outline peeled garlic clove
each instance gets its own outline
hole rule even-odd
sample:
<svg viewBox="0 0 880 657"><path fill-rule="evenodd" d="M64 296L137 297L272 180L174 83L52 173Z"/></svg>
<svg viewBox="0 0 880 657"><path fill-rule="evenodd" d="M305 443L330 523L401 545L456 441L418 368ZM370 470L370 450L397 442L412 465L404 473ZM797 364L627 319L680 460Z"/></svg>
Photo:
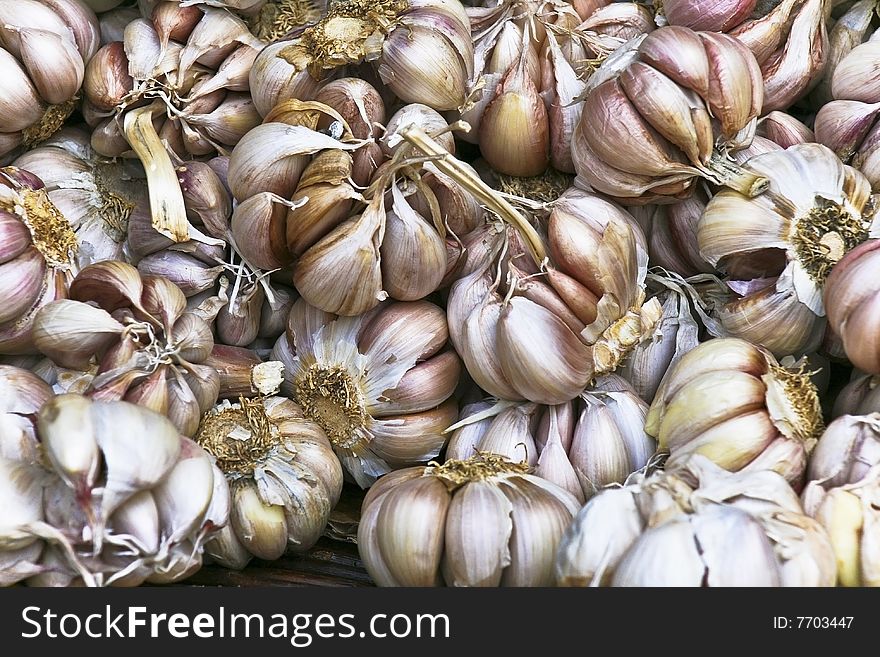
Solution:
<svg viewBox="0 0 880 657"><path fill-rule="evenodd" d="M562 403L574 397L584 389L593 372L592 354L561 320L541 306L524 298L512 297L499 315L497 336L501 367L505 376L519 393L531 401L539 403L554 404ZM543 336L541 340L535 341L535 335Z"/></svg>
<svg viewBox="0 0 880 657"><path fill-rule="evenodd" d="M34 319L33 335L34 343L40 351L62 366L77 369L85 367L94 354L99 354L110 345L124 329L123 325L112 318L106 311L80 302L67 300L59 300L47 304L40 309Z"/></svg>

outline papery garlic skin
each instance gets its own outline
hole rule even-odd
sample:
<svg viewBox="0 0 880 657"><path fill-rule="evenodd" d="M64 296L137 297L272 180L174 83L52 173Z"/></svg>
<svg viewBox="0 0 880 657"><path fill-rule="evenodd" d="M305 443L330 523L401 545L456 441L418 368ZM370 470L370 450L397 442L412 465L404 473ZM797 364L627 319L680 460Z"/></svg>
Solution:
<svg viewBox="0 0 880 657"><path fill-rule="evenodd" d="M287 333L276 344L272 357L285 364L285 380L282 391L297 402L305 415L323 429L348 475L363 488L369 487L379 476L395 469L429 461L437 456L447 440L444 431L456 421L458 404L450 398L456 387L461 365L454 353L443 350L448 338L446 313L428 301L385 302L368 314L354 317L337 317L309 305L301 298L293 306Z"/></svg>
<svg viewBox="0 0 880 657"><path fill-rule="evenodd" d="M581 509L561 540L555 566L556 583L569 586L833 586L835 575L833 544L823 527L805 514L797 497L781 476L767 471L730 474L701 456L695 456L677 473L659 472L623 487L602 491Z"/></svg>
<svg viewBox="0 0 880 657"><path fill-rule="evenodd" d="M281 397L259 397L251 400L241 398L235 403L225 401L204 415L196 439L214 458L232 488L230 529L222 536L206 545L206 552L217 562L227 567L241 569L253 556L266 560L276 559L287 551L302 553L314 545L326 526L329 513L338 501L343 481L342 468L322 430L313 422L305 418L296 403Z"/></svg>
<svg viewBox="0 0 880 657"><path fill-rule="evenodd" d="M759 197L749 198L732 190L721 190L709 203L698 225L697 236L701 253L709 263L727 272L730 280L764 279L754 281L753 291L724 305L717 313L727 333L766 347L778 356L801 353L817 346L824 328L822 318L826 315L821 293L830 273L844 255L869 238L880 235L880 220L875 211L876 202L867 179L855 169L844 164L826 147L816 144L797 144L783 151L770 152L750 159L746 166L771 180L769 189ZM785 257L780 264L765 265L768 252Z"/></svg>
<svg viewBox="0 0 880 657"><path fill-rule="evenodd" d="M527 473L528 467L491 454L479 454L463 461L449 461L445 465L404 469L381 479L364 500L358 532L359 552L371 577L381 586L545 586L551 585L553 560L560 536L579 506L577 500L563 489Z"/></svg>
<svg viewBox="0 0 880 657"><path fill-rule="evenodd" d="M657 438L659 448L671 452L665 467L672 472L684 466L691 454L702 454L729 471L771 469L783 475L793 486L800 487L807 459L824 427L816 388L804 372L784 369L767 351L737 338L719 338L704 342L687 353L667 372L648 413L645 430Z"/></svg>

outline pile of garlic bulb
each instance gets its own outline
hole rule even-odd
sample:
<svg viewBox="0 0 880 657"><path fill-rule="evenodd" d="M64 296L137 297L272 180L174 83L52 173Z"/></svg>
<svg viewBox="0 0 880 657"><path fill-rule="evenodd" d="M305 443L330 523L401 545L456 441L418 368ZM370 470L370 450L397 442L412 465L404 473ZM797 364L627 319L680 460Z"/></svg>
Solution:
<svg viewBox="0 0 880 657"><path fill-rule="evenodd" d="M357 544L365 576L381 586L880 585L880 187L880 18L873 0L656 0L0 0L0 261L0 498L0 585L127 585L182 581L203 567L259 572L266 561L291 570L338 539Z"/></svg>

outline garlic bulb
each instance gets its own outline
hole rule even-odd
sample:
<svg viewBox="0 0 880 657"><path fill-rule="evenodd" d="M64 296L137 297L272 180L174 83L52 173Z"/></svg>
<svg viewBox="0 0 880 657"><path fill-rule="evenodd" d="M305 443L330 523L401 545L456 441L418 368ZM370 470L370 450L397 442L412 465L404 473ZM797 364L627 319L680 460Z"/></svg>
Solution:
<svg viewBox="0 0 880 657"><path fill-rule="evenodd" d="M880 463L880 414L872 413L864 416L843 415L829 424L820 438L811 457L807 473L807 477L810 482L819 481L826 489L856 482L867 476L869 470Z"/></svg>
<svg viewBox="0 0 880 657"><path fill-rule="evenodd" d="M373 580L381 586L549 586L553 578L553 560L560 537L579 507L575 498L562 489L528 473L528 466L489 454L479 454L464 461L453 460L439 466L409 468L384 477L368 493L363 503L358 531L358 551Z"/></svg>
<svg viewBox="0 0 880 657"><path fill-rule="evenodd" d="M646 301L643 284L647 266L643 235L633 217L617 206L594 195L572 188L553 204L548 220L546 240L507 201L462 167L436 142L414 129L406 129L403 136L429 155L445 154L434 164L459 182L512 225L504 230L491 225L478 229L471 251L449 293L450 337L474 381L488 393L507 400L525 400L545 404L560 404L576 397L596 374L612 371L653 326L661 313L658 301Z"/></svg>
<svg viewBox="0 0 880 657"><path fill-rule="evenodd" d="M877 503L880 492L880 467L875 465L858 478L852 476L856 473L850 472L850 479L839 482L837 476L827 480L822 479L810 482L802 495L804 507L828 532L836 561L836 581L839 586L880 586L880 547L877 542L880 514Z"/></svg>
<svg viewBox="0 0 880 657"><path fill-rule="evenodd" d="M38 475L36 464L0 458L3 482L11 482L2 490L4 507L16 511L12 517L6 514L2 523L3 543L2 559L6 562L14 551L34 546L45 548L29 583L36 585L135 586L143 582L161 583L179 580L200 568L204 542L227 521L229 490L207 453L190 440L181 437L175 427L162 415L126 402L95 402L79 395L65 394L48 399L37 415L36 426L45 457ZM9 497L17 486L20 499Z"/></svg>
<svg viewBox="0 0 880 657"><path fill-rule="evenodd" d="M457 2L442 0L402 0L378 2L351 0L332 5L324 18L275 51L275 56L290 65L289 80L307 71L314 80L320 80L343 65L372 61L381 79L403 102L420 102L438 110L450 110L464 105L467 94L467 83L473 72L473 47L470 37L468 19L463 7Z"/></svg>
<svg viewBox="0 0 880 657"><path fill-rule="evenodd" d="M674 473L660 472L621 488L611 488L601 492L580 510L560 542L555 567L556 583L565 586L834 586L835 568L831 541L822 526L804 513L797 496L778 474L764 470L746 473L728 473L696 454L687 463L685 469Z"/></svg>
<svg viewBox="0 0 880 657"><path fill-rule="evenodd" d="M187 312L184 294L166 278L152 276L141 277L133 266L117 261L106 261L85 267L70 285L70 298L49 303L39 310L34 321L34 342L38 349L59 366L85 370L93 361L99 366L87 390L88 396L97 399L130 401L168 416L181 434L192 436L197 429L201 415L215 404L219 389L219 377L214 369L202 364L211 352L213 338L210 326L200 314Z"/></svg>
<svg viewBox="0 0 880 657"><path fill-rule="evenodd" d="M0 43L0 64L3 68L0 98L0 156L21 146L32 147L55 133L75 109L86 66L99 47L98 21L93 11L82 0L21 0L5 3L0 12Z"/></svg>
<svg viewBox="0 0 880 657"><path fill-rule="evenodd" d="M212 456L228 481L231 492L230 523L205 548L214 561L231 568L243 568L252 556L266 560L276 559L289 550L295 553L305 552L316 542L325 528L330 511L337 503L342 487L342 469L325 435L318 425L304 417L298 406L288 399L275 396L249 400L241 397L235 404L226 400L204 415L194 439Z"/></svg>
<svg viewBox="0 0 880 657"><path fill-rule="evenodd" d="M481 452L502 456L512 462L522 462L534 468L532 473L557 485L571 493L581 503L609 484L622 484L633 473L646 467L656 448L656 442L644 432L644 422L649 406L639 399L627 383L614 375L606 375L598 380L595 387L583 393L578 400L554 406L539 406L529 403L512 405L504 401L497 406L485 403L473 409L475 418L480 418L474 425L466 424L468 417L465 413L447 447L446 459L464 460ZM490 412L498 413L492 418L486 416Z"/></svg>
<svg viewBox="0 0 880 657"><path fill-rule="evenodd" d="M76 128L63 128L50 139L16 159L12 164L36 174L44 183L49 200L58 208L72 226L78 243L77 262L80 267L103 260L124 260L123 245L126 238L129 218L135 206L145 207L147 202L143 181L144 173L140 166L127 163L116 163L97 155L90 145L88 133Z"/></svg>
<svg viewBox="0 0 880 657"><path fill-rule="evenodd" d="M693 191L698 175L752 197L766 188L767 180L756 173L744 171L718 150L717 145L726 144L723 150L747 147L753 135L755 121L761 111L764 91L757 60L739 41L721 33L693 31L685 27L665 26L627 44L604 63L588 83L582 114L571 144L575 168L582 183L597 191L636 204L687 198Z"/></svg>
<svg viewBox="0 0 880 657"><path fill-rule="evenodd" d="M84 88L88 111L95 128L91 144L100 154L112 157L133 153L142 161L148 178L153 224L157 231L177 242L186 241L189 235L182 199L168 150L182 158L227 153L249 129L259 124L260 118L248 93L248 75L258 52L265 44L251 34L243 20L226 10L212 7L180 7L177 2L164 0L155 5L149 18L136 19L126 26L122 42L111 42L102 47L85 73Z"/></svg>
<svg viewBox="0 0 880 657"><path fill-rule="evenodd" d="M729 471L775 470L796 487L800 484L809 456L823 428L821 410L816 389L806 373L783 368L766 350L736 338L718 338L702 343L684 355L665 375L646 418L645 431L657 438L659 448L671 452L665 468L672 471L682 468L691 454L702 454Z"/></svg>
<svg viewBox="0 0 880 657"><path fill-rule="evenodd" d="M66 295L67 286L75 274L78 243L70 223L50 200L41 180L29 172L13 167L0 168L0 298L3 302L0 312L0 354L26 354L35 352L32 334L34 316L42 306Z"/></svg>
<svg viewBox="0 0 880 657"><path fill-rule="evenodd" d="M299 404L305 416L319 425L327 436L348 475L363 488L370 486L377 477L391 470L426 462L438 455L446 441L445 431L457 418L457 404L450 398L458 383L461 362L454 352L443 348L449 338L445 312L428 301L384 302L369 314L353 317L336 317L309 305L301 298L292 307L287 333L276 344L272 358L285 364L285 383L281 390Z"/></svg>
<svg viewBox="0 0 880 657"><path fill-rule="evenodd" d="M880 220L875 215L875 200L865 176L843 163L826 147L816 144L797 144L783 151L771 152L749 159L747 167L770 180L769 189L759 197L751 198L732 190L721 190L709 203L698 225L697 236L701 253L710 264L726 271L731 281L743 281L748 291L718 310L718 317L728 333L766 347L776 355L799 354L817 346L824 329L822 291L830 272L845 254L869 238L880 235Z"/></svg>
<svg viewBox="0 0 880 657"><path fill-rule="evenodd" d="M871 268L880 262L876 255L880 242L876 239L868 241L854 249L846 255L828 278L824 294L830 327L841 340L847 357L856 367L870 374L880 374L880 350L877 346L874 330L876 323L871 314L876 293L871 276Z"/></svg>

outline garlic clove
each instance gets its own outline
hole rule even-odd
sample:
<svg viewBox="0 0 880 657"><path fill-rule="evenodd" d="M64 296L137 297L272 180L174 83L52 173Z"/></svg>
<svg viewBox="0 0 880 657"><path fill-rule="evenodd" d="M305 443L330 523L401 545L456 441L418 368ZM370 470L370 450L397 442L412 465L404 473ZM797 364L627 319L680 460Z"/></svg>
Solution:
<svg viewBox="0 0 880 657"><path fill-rule="evenodd" d="M141 306L147 315L160 318L164 327L169 331L186 309L186 298L180 289L166 278L159 276L141 276L142 283Z"/></svg>
<svg viewBox="0 0 880 657"><path fill-rule="evenodd" d="M374 419L372 428L373 438L370 444L370 450L387 462L390 466L397 468L425 462L437 457L448 439L444 431L456 421L458 414L458 408L455 400L449 400L434 409L418 413Z"/></svg>
<svg viewBox="0 0 880 657"><path fill-rule="evenodd" d="M26 72L14 57L5 49L0 49L0 67L4 72L0 85L0 111L4 118L4 130L10 133L25 130L41 119L44 110L38 93Z"/></svg>
<svg viewBox="0 0 880 657"><path fill-rule="evenodd" d="M272 194L263 192L250 197L236 206L231 219L231 232L237 249L243 257L258 268L265 270L278 269L291 263L292 259L286 247L285 230L287 208Z"/></svg>
<svg viewBox="0 0 880 657"><path fill-rule="evenodd" d="M827 492L814 517L826 528L834 551L837 568L837 584L843 586L860 586L861 582L859 569L861 546L864 518L861 501L857 495L842 488L835 488Z"/></svg>
<svg viewBox="0 0 880 657"><path fill-rule="evenodd" d="M675 454L668 459L667 466L671 471L687 462L691 454L701 454L721 466L731 471L741 470L761 455L764 450L780 435L769 420L765 411L748 412L719 422L701 433L685 437L669 433L660 448L675 450Z"/></svg>
<svg viewBox="0 0 880 657"><path fill-rule="evenodd" d="M261 499L255 486L249 482L242 481L233 486L230 522L236 537L240 537L242 546L249 552L258 558L269 560L276 560L286 552L288 541L288 529L285 512L282 506L265 504Z"/></svg>
<svg viewBox="0 0 880 657"><path fill-rule="evenodd" d="M831 148L842 161L847 162L854 155L871 129L880 110L880 103L871 104L852 100L834 100L821 107L815 118L815 140Z"/></svg>
<svg viewBox="0 0 880 657"><path fill-rule="evenodd" d="M561 320L541 306L522 297L512 297L498 315L497 342L502 372L516 390L530 401L549 404L559 404L573 398L583 390L593 373L592 353ZM543 336L541 340L536 341L534 336Z"/></svg>
<svg viewBox="0 0 880 657"><path fill-rule="evenodd" d="M512 532L510 544L510 564L502 575L502 586L549 586L553 580L553 565L558 544L565 529L579 507L576 498L553 484L529 475L504 481L501 490L511 503L512 511L510 515L516 530Z"/></svg>
<svg viewBox="0 0 880 657"><path fill-rule="evenodd" d="M744 372L728 371L711 371L691 379L677 391L670 404L666 406L664 415L656 434L659 444L662 449L679 445L690 441L719 424L747 412L764 407L765 386L758 378ZM725 404L719 404L716 395L717 386L723 386L728 396ZM699 415L695 418L694 409L700 409ZM676 367L681 369L683 358ZM653 433L652 428L647 428L649 433Z"/></svg>
<svg viewBox="0 0 880 657"><path fill-rule="evenodd" d="M37 313L34 319L33 334L34 343L39 350L60 365L74 369L85 368L92 356L100 353L113 342L124 329L123 325L116 321L104 310L79 302L68 300L57 300L44 305Z"/></svg>
<svg viewBox="0 0 880 657"><path fill-rule="evenodd" d="M20 527L43 520L43 507L42 484L33 466L0 456L0 496L5 508L0 524L0 538L6 550L16 550L26 548L40 539L28 532L22 531Z"/></svg>
<svg viewBox="0 0 880 657"><path fill-rule="evenodd" d="M638 47L638 55L640 60L650 65L679 84L698 93L702 97L707 98L709 91L709 66L704 44L696 33L689 29L677 26L669 26L649 33Z"/></svg>
<svg viewBox="0 0 880 657"><path fill-rule="evenodd" d="M177 462L164 478L151 491L158 507L163 539L172 543L177 543L198 532L202 525L214 493L214 472L212 463L206 451L192 440L182 439L181 451Z"/></svg>
<svg viewBox="0 0 880 657"><path fill-rule="evenodd" d="M523 399L522 394L512 385L503 371L501 363L501 352L498 343L499 322L503 307L500 301L491 301L477 306L464 323L464 332L459 341L453 339L453 343L460 354L469 374L478 385L487 392L502 399L515 400ZM456 325L451 311L448 316L451 328Z"/></svg>
<svg viewBox="0 0 880 657"><path fill-rule="evenodd" d="M0 211L0 266L20 257L32 243L32 239L28 226L15 215L4 211ZM14 278L9 273L5 273L0 279L5 281ZM13 296L5 293L1 296L5 299L11 299Z"/></svg>
<svg viewBox="0 0 880 657"><path fill-rule="evenodd" d="M169 421L157 413L126 402L92 403L90 412L95 438L103 454L107 480L101 501L101 511L104 518L109 518L114 511L134 494L144 489L151 488L165 477L177 461L181 448L179 432ZM56 424L52 426L52 431L65 432L65 428ZM141 438L147 434L152 438L147 442ZM44 407L40 414L51 412ZM121 426L128 428L123 432L118 431Z"/></svg>
<svg viewBox="0 0 880 657"><path fill-rule="evenodd" d="M137 493L130 498L116 510L108 524L116 534L129 535L138 541L140 549L149 554L154 554L158 551L161 538L159 512L155 499L150 491L145 490Z"/></svg>
<svg viewBox="0 0 880 657"><path fill-rule="evenodd" d="M546 169L549 163L550 135L546 108L525 67L526 57L522 56L519 64L511 68L501 79L494 91L494 95L483 111L480 123L480 146L482 155L496 171L509 175L524 177L539 175Z"/></svg>
<svg viewBox="0 0 880 657"><path fill-rule="evenodd" d="M168 389L165 370L161 368L129 387L124 396L124 400L152 410L163 415L167 415L169 406Z"/></svg>
<svg viewBox="0 0 880 657"><path fill-rule="evenodd" d="M438 288L446 272L446 244L434 227L428 224L409 204L395 184L392 188L393 210L386 214L385 232L380 249L382 260L382 274L383 286L391 297L402 301L417 300L423 298Z"/></svg>
<svg viewBox="0 0 880 657"><path fill-rule="evenodd" d="M302 296L308 303L328 312L343 315L358 315L372 308L388 296L382 286L379 249L377 237L380 230L382 209L368 207L362 214L341 224L305 252L294 265L294 283Z"/></svg>
<svg viewBox="0 0 880 657"><path fill-rule="evenodd" d="M141 275L163 277L167 279L178 287L185 296L192 296L213 287L223 270L222 266L210 267L195 257L179 251L171 250L163 250L146 256L138 262L137 268Z"/></svg>
<svg viewBox="0 0 880 657"><path fill-rule="evenodd" d="M87 266L79 272L70 287L71 299L83 302L95 302L110 313L121 308L132 307L141 310L141 297L143 293L143 284L137 270L130 264L119 261L104 261Z"/></svg>
<svg viewBox="0 0 880 657"><path fill-rule="evenodd" d="M0 324L13 322L25 315L27 310L35 304L44 290L48 273L46 260L37 248L31 245L13 260L8 261L0 266L0 297L6 301L0 308Z"/></svg>
<svg viewBox="0 0 880 657"><path fill-rule="evenodd" d="M447 512L445 526L445 549L442 563L443 577L449 586L499 586L505 568L510 564L510 553L509 544L513 530L512 505L496 485L479 480L468 483L452 499Z"/></svg>
<svg viewBox="0 0 880 657"><path fill-rule="evenodd" d="M371 410L372 415L379 417L401 413L417 413L436 407L451 396L458 385L461 372L461 361L454 351L448 350L425 361L408 370L394 389L385 393L386 401L382 401Z"/></svg>
<svg viewBox="0 0 880 657"><path fill-rule="evenodd" d="M66 102L75 96L83 82L85 65L75 43L65 35L46 30L22 28L18 31L21 59L40 96L49 104L58 104Z"/></svg>
<svg viewBox="0 0 880 657"><path fill-rule="evenodd" d="M393 472L379 479L377 484L370 488L362 506L361 517L358 526L357 540L359 553L366 569L372 579L378 586L395 587L401 586L383 554L379 544L378 518L383 506L384 496L371 496L374 491L378 492L382 483L396 480L395 474L403 473L413 476L421 476L423 468L414 468L405 470ZM387 494L389 489L383 488L382 493Z"/></svg>
<svg viewBox="0 0 880 657"><path fill-rule="evenodd" d="M534 474L559 486L573 495L581 505L587 500L577 473L562 442L555 414L551 413L550 426L548 430L549 435L544 445L540 447L540 455L537 462Z"/></svg>
<svg viewBox="0 0 880 657"><path fill-rule="evenodd" d="M64 478L65 482L79 494L86 494L95 483L101 464L101 457L89 411L91 403L85 398L78 395L60 395L53 398L48 410L37 415L37 427L45 453L55 470ZM67 427L66 431L59 431L57 427Z"/></svg>
<svg viewBox="0 0 880 657"><path fill-rule="evenodd" d="M532 467L537 463L537 451L534 439L530 429L530 425L535 409L534 405L526 404L514 406L500 412L492 421L481 440L478 451L501 455L513 463L525 462Z"/></svg>
<svg viewBox="0 0 880 657"><path fill-rule="evenodd" d="M691 112L691 106L681 87L656 69L642 62L633 62L620 76L620 84L629 99L638 109L640 115L656 130L664 137L683 151L694 165L704 164L710 159L713 143L698 139L698 135L704 134L707 129L711 132L710 117ZM694 124L698 121L704 122L699 128Z"/></svg>
<svg viewBox="0 0 880 657"><path fill-rule="evenodd" d="M178 355L184 360L196 363L204 361L210 354L213 347L213 334L210 326L204 319L192 312L186 312L173 325L171 333L171 341L176 346Z"/></svg>
<svg viewBox="0 0 880 657"><path fill-rule="evenodd" d="M402 586L433 586L439 584L437 575L443 553L445 520L451 497L443 483L435 477L425 477L414 481L405 487L399 487L391 490L373 504L382 506L378 509L376 542L383 560L394 580Z"/></svg>
<svg viewBox="0 0 880 657"><path fill-rule="evenodd" d="M240 291L234 302L223 307L218 314L216 320L217 337L226 344L237 346L246 346L255 340L259 331L259 323L261 310L265 295L261 286L256 285L248 289Z"/></svg>
<svg viewBox="0 0 880 657"><path fill-rule="evenodd" d="M700 556L705 564L706 574L705 580L707 586L779 586L777 560L770 542L761 525L747 513L735 509L715 508L696 514L691 520L695 539L701 550ZM729 550L731 540L736 540L737 550Z"/></svg>
<svg viewBox="0 0 880 657"><path fill-rule="evenodd" d="M556 584L562 586L584 586L609 585L617 564L644 529L644 521L636 505L632 489L628 487L606 489L591 499L577 514L561 540L554 568Z"/></svg>
<svg viewBox="0 0 880 657"><path fill-rule="evenodd" d="M624 439L608 408L600 405L592 407L588 404L581 414L574 431L572 443L569 453L569 459L578 476L586 497L590 497L603 487L612 483L623 483L632 470L629 456Z"/></svg>
<svg viewBox="0 0 880 657"><path fill-rule="evenodd" d="M174 369L169 372L168 380L169 396L169 406L167 415L182 436L194 436L198 429L201 417L199 401L178 371Z"/></svg>
<svg viewBox="0 0 880 657"><path fill-rule="evenodd" d="M697 550L698 545L690 522L686 519L675 519L649 529L641 534L618 562L610 586L619 587L664 586L702 586L706 568Z"/></svg>

